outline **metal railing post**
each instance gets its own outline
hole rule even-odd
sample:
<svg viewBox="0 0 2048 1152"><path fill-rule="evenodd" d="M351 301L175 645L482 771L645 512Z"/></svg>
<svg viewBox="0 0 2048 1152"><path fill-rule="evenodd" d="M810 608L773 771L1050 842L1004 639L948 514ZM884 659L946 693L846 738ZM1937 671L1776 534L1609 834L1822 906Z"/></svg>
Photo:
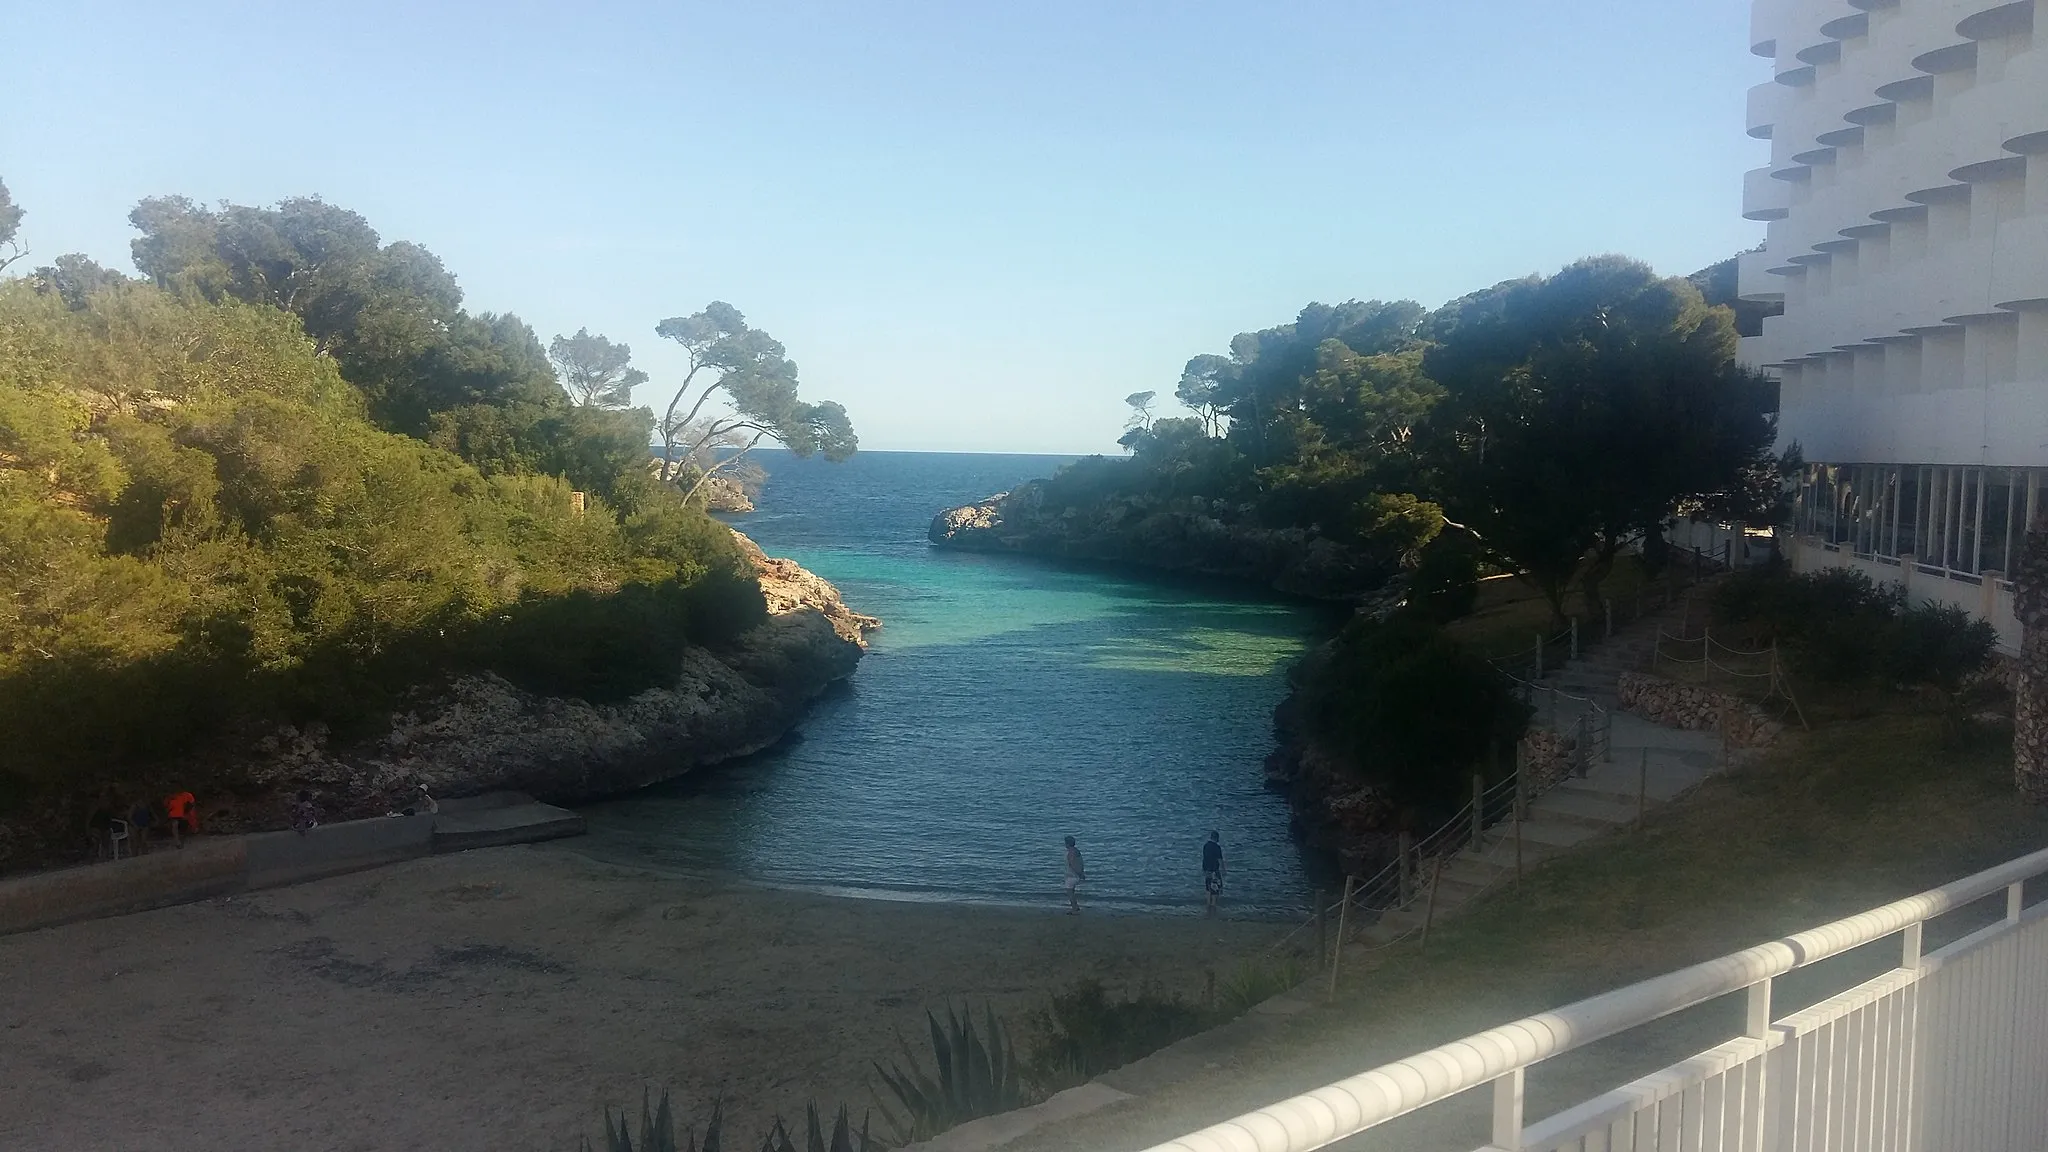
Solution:
<svg viewBox="0 0 2048 1152"><path fill-rule="evenodd" d="M1611 639L1613 634L1613 606L1611 598L1603 598L1604 626L1603 639Z"/></svg>
<svg viewBox="0 0 2048 1152"><path fill-rule="evenodd" d="M1520 1152L1523 1147L1523 1133L1525 1070L1518 1067L1494 1080L1491 1148L1506 1152Z"/></svg>
<svg viewBox="0 0 2048 1152"><path fill-rule="evenodd" d="M1540 629L1536 635L1534 654L1534 674L1531 681L1540 681L1544 673L1543 637Z"/></svg>
<svg viewBox="0 0 2048 1152"><path fill-rule="evenodd" d="M1579 658L1579 619L1576 615L1569 619L1569 660L1576 662Z"/></svg>

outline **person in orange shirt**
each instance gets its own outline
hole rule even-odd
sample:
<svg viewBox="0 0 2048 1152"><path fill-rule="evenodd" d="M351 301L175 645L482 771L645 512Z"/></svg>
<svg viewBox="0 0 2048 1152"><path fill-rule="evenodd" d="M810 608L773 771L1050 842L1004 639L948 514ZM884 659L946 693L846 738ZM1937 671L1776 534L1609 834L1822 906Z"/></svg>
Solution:
<svg viewBox="0 0 2048 1152"><path fill-rule="evenodd" d="M181 847L184 835L189 833L196 836L199 832L196 799L191 791L181 791L164 799L164 806L176 846Z"/></svg>

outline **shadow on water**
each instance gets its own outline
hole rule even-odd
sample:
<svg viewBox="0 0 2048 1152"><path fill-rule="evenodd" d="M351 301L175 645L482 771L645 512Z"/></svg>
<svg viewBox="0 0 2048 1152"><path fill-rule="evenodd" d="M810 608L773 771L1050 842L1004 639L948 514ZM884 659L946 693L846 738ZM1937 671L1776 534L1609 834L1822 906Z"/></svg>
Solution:
<svg viewBox="0 0 2048 1152"><path fill-rule="evenodd" d="M1222 831L1231 869L1225 905L1236 915L1281 915L1305 907L1318 877L1289 836L1286 801L1264 787L1263 760L1272 747L1271 710L1284 693L1286 667L1326 624L1317 613L1188 581L1153 581L1014 558L930 551L921 534L932 510L986 493L904 496L886 468L871 463L869 482L889 481L903 512L876 522L854 515L835 529L816 510L848 495L791 487L808 508L805 528L776 520L773 482L758 516L735 518L771 552L789 555L838 584L852 606L886 621L855 677L814 705L797 739L738 762L587 809L594 855L670 870L730 874L763 883L886 898L1047 905L1059 901L1063 835L1076 835L1088 865L1087 901L1099 906L1193 912L1202 905L1198 847L1208 828ZM916 461L926 475L944 476L944 458ZM809 463L768 463L778 481Z"/></svg>

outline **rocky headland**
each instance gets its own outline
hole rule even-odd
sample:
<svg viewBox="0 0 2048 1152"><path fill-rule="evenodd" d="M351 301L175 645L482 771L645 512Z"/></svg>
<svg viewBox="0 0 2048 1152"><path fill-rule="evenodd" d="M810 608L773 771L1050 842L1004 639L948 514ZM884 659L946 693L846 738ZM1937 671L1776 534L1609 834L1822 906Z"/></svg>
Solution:
<svg viewBox="0 0 2048 1152"><path fill-rule="evenodd" d="M116 786L127 795L151 795L175 785L198 792L212 831L243 831L286 826L289 798L302 788L313 791L327 819L380 815L416 803L422 785L437 797L455 797L502 789L526 792L546 801L572 802L644 787L765 748L789 734L813 699L854 671L879 620L850 611L832 585L789 560L769 557L742 535L739 544L758 568L769 618L722 649L690 647L680 653L674 682L610 704L535 695L494 674L467 675L418 691L377 736L350 742L335 740L322 724L250 734L189 763L163 765ZM48 811L24 813L0 826L0 870L67 859L83 836L83 814L67 811L77 800L52 800Z"/></svg>
<svg viewBox="0 0 2048 1152"><path fill-rule="evenodd" d="M933 546L976 552L1013 553L1231 579L1306 598L1350 603L1381 588L1396 571L1392 563L1308 529L1266 527L1257 522L1252 507L1196 497L1170 498L1116 492L1078 505L1049 501L1046 480L1032 480L1009 492L938 513L927 534Z"/></svg>

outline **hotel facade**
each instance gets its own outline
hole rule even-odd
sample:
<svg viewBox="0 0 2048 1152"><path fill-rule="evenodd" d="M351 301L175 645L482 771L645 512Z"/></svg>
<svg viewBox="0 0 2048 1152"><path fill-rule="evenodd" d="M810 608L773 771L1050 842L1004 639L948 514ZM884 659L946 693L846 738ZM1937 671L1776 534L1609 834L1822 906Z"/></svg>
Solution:
<svg viewBox="0 0 2048 1152"><path fill-rule="evenodd" d="M1771 62L1772 76L1749 91L1747 132L1770 143L1771 163L1745 174L1743 215L1767 223L1767 243L1739 260L1739 295L1784 308L1743 344L1742 358L1781 381L1780 446L1798 445L1807 463L1785 549L1798 569L1848 565L1905 586L1912 599L1956 603L1992 621L2009 652L2019 645L2008 574L2027 524L2048 505L2048 184L2048 30L2035 23L2048 0L1755 0L1750 50Z"/></svg>

